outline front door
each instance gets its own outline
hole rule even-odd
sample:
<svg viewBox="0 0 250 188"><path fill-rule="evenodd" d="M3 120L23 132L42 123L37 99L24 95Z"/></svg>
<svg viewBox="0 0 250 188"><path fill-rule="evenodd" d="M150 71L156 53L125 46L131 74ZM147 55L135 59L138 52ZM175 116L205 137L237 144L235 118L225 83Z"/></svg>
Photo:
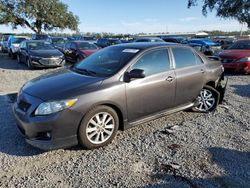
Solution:
<svg viewBox="0 0 250 188"><path fill-rule="evenodd" d="M173 107L174 103L176 82L174 70L171 70L170 61L168 51L166 48L148 52L141 57L135 64L131 66L130 70L135 69L144 69L146 77L141 79L135 79L126 84L127 107L128 111L128 118L130 122L138 120L142 118L164 110Z"/></svg>

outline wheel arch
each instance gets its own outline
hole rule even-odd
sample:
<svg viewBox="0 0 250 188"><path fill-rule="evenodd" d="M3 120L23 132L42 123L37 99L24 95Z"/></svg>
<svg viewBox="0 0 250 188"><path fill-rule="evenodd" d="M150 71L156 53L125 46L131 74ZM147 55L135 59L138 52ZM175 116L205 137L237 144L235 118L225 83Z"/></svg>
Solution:
<svg viewBox="0 0 250 188"><path fill-rule="evenodd" d="M215 88L216 85L214 81L210 81L206 83L206 86L209 86Z"/></svg>
<svg viewBox="0 0 250 188"><path fill-rule="evenodd" d="M121 130L125 130L125 129L124 125L125 127L124 118L125 116L123 112L122 111L121 107L119 107L119 105L113 103L108 101L103 101L105 102L100 102L93 105L89 107L85 114L83 115L79 125L78 127L78 131L80 126L80 125L84 118L86 114L94 108L98 107L99 106L107 106L113 109L117 113L119 120L119 125L118 129Z"/></svg>

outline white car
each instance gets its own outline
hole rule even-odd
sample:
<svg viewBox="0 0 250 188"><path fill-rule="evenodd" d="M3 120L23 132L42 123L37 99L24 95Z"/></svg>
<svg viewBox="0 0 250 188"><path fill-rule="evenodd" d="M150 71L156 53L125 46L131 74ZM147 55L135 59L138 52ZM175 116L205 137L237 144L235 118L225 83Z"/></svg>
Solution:
<svg viewBox="0 0 250 188"><path fill-rule="evenodd" d="M20 43L25 40L28 40L29 38L25 36L10 36L8 40L8 51L9 57L13 58L13 59L15 58L17 53L19 50Z"/></svg>

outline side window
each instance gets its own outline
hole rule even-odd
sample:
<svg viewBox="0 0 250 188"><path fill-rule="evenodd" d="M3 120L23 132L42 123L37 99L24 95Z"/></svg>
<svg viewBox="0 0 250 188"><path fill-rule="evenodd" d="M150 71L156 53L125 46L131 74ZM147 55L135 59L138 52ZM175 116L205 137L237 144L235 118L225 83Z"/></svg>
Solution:
<svg viewBox="0 0 250 188"><path fill-rule="evenodd" d="M70 44L71 44L69 41L67 44L66 42L65 48L69 49L70 48Z"/></svg>
<svg viewBox="0 0 250 188"><path fill-rule="evenodd" d="M167 49L163 49L161 50L156 50L152 52L150 52L141 57L132 67L132 69L142 69L145 71L145 75L148 76L159 73L164 72L170 70L170 62L168 53Z"/></svg>
<svg viewBox="0 0 250 188"><path fill-rule="evenodd" d="M194 54L191 49L183 47L175 47L177 48L172 48L173 53L175 61L176 66L177 70L178 68L182 68L191 66L196 65L196 58Z"/></svg>
<svg viewBox="0 0 250 188"><path fill-rule="evenodd" d="M199 64L204 64L203 60L201 58L198 54L195 54L196 60L196 64L201 65Z"/></svg>

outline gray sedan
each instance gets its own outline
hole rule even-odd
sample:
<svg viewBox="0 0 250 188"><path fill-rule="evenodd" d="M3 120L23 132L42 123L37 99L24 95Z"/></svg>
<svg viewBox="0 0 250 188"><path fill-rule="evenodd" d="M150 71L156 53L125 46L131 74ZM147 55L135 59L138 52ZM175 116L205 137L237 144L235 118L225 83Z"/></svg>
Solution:
<svg viewBox="0 0 250 188"><path fill-rule="evenodd" d="M47 150L70 147L79 143L86 148L91 149L101 147L111 142L119 129L124 130L135 125L169 114L188 109L201 112L209 112L214 110L219 102L223 99L224 91L221 82L223 78L223 68L220 62L210 60L201 54L189 47L175 44L161 43L132 43L113 46L103 49L92 55L70 68L64 69L47 74L32 80L25 84L21 89L14 105L14 112L20 132L25 136L27 142L34 146Z"/></svg>

